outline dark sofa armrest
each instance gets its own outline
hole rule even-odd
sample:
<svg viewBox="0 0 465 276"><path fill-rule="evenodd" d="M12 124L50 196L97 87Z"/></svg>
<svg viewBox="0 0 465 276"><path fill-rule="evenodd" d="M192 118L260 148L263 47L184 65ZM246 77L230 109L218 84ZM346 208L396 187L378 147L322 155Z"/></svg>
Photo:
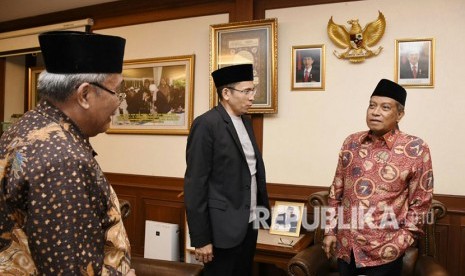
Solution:
<svg viewBox="0 0 465 276"><path fill-rule="evenodd" d="M427 256L419 256L419 257L416 262L415 267L414 275L417 276L446 276L450 275L448 273L443 266L438 263L433 257Z"/></svg>
<svg viewBox="0 0 465 276"><path fill-rule="evenodd" d="M139 257L131 257L131 268L135 269L136 275L139 276L174 276L172 275L180 276L196 276L201 275L203 270L203 266L196 264L192 264L180 262L150 259Z"/></svg>
<svg viewBox="0 0 465 276"><path fill-rule="evenodd" d="M302 250L298 253L289 261L288 266L288 275L295 276L306 275L310 276L319 275L325 275L330 272L330 261L326 256L320 244L316 244Z"/></svg>

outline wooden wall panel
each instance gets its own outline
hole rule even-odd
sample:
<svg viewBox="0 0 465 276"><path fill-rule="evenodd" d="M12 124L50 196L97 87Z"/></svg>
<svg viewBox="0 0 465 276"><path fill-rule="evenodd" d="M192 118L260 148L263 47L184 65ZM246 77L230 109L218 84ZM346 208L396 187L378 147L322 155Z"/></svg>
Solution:
<svg viewBox="0 0 465 276"><path fill-rule="evenodd" d="M435 229L436 250L436 255L438 259L438 261L442 264L446 264L447 262L447 254L443 254L443 252L447 252L447 249L449 241L448 232L449 234L449 226L447 225L437 225Z"/></svg>
<svg viewBox="0 0 465 276"><path fill-rule="evenodd" d="M180 225L180 249L184 243L184 231L185 211L181 194L183 187L183 178L176 178L107 173L106 175L119 197L128 200L133 206L131 216L125 221L134 256L143 256L145 228L145 220L156 220ZM437 245L436 250L439 262L448 270L451 275L465 275L465 197L461 196L435 195L434 198L444 203L448 209L447 215L437 223L435 234ZM323 187L268 183L267 186L271 205L278 200L282 201L307 202L308 196L315 192L328 189ZM312 223L313 210L307 209L309 223Z"/></svg>
<svg viewBox="0 0 465 276"><path fill-rule="evenodd" d="M3 22L0 26L0 32L22 29L91 17L96 21L93 30L129 25L214 14L229 13L231 21L242 21L265 18L265 10L292 7L354 1L359 0L290 0L286 1L278 0L161 0L157 1L147 0L138 1L120 1L27 18ZM119 197L128 200L132 205L132 213L124 222L132 245L133 255L143 256L144 245L145 219L159 220L178 224L182 227L180 244L183 244L184 210L181 194L183 189L183 180L179 178L119 174L109 173L108 177ZM436 236L438 243L437 249L440 262L448 269L451 275L465 275L465 196L435 195L435 199L441 200L448 208L448 213L438 224L436 231ZM271 203L277 200L305 202L310 194L328 188L318 187L268 183L268 189ZM258 144L262 149L263 139L263 115L253 115L252 120ZM0 85L4 83L4 59L0 59ZM5 89L0 87L0 102ZM310 219L314 210L307 210ZM0 105L0 119L3 113Z"/></svg>
<svg viewBox="0 0 465 276"><path fill-rule="evenodd" d="M132 213L125 221L125 226L129 228L128 233L132 248L132 253L136 256L143 256L144 252L145 220L151 220L177 224L180 224L180 244L183 244L184 238L184 212L183 199L179 196L182 191L182 179L165 177L152 177L135 175L119 174L106 174L109 180L119 197L128 200L132 206Z"/></svg>
<svg viewBox="0 0 465 276"><path fill-rule="evenodd" d="M460 248L462 249L459 254L459 256L460 270L458 275L465 275L465 226L463 226L465 224L463 223L461 228L461 239ZM463 218L462 217L462 222L463 222Z"/></svg>
<svg viewBox="0 0 465 276"><path fill-rule="evenodd" d="M183 252L185 235L184 222L185 217L184 213L185 211L184 206L182 202L175 202L163 200L154 200L146 197L142 197L143 205L142 209L144 214L143 216L144 226L146 220L156 221L174 224L178 224L179 228L179 252ZM143 237L146 238L145 227L139 232L143 232ZM141 242L143 247L144 238Z"/></svg>

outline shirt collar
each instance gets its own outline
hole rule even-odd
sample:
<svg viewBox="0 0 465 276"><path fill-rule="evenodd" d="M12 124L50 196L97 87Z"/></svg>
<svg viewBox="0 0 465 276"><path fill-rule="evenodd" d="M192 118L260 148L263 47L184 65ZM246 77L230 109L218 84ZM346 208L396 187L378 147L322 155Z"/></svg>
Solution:
<svg viewBox="0 0 465 276"><path fill-rule="evenodd" d="M44 100L40 101L35 110L55 122L62 127L63 130L71 133L75 140L81 140L90 149L95 157L96 153L91 146L88 138L84 136L80 129L77 126L71 119L58 108L48 101Z"/></svg>
<svg viewBox="0 0 465 276"><path fill-rule="evenodd" d="M362 143L366 141L371 141L373 142L379 140L384 140L386 144L389 149L393 149L392 148L394 144L397 139L398 135L400 134L400 130L399 129L395 129L388 132L381 137L377 137L374 135L373 135L371 131L367 131L367 132L362 139Z"/></svg>

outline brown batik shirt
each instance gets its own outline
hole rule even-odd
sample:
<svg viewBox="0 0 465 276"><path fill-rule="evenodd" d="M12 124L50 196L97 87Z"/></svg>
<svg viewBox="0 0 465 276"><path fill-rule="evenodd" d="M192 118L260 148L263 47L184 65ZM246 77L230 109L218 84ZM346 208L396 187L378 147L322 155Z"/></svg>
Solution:
<svg viewBox="0 0 465 276"><path fill-rule="evenodd" d="M339 155L339 160L333 183L330 188L328 201L335 214L330 224L326 225L326 235L337 235L336 256L349 263L352 249L357 267L381 265L393 261L401 256L414 241L414 237L422 232L420 227L422 223L427 223L427 213L431 204L433 188L433 172L429 146L420 138L406 134L398 130L394 130L379 138L372 135L368 131L356 133L348 137L344 142Z"/></svg>
<svg viewBox="0 0 465 276"><path fill-rule="evenodd" d="M130 246L122 221L118 200L114 191L103 174L94 156L94 152L88 140L65 114L44 100L36 109L28 112L1 137L0 146L0 275L124 275L128 272L130 264Z"/></svg>

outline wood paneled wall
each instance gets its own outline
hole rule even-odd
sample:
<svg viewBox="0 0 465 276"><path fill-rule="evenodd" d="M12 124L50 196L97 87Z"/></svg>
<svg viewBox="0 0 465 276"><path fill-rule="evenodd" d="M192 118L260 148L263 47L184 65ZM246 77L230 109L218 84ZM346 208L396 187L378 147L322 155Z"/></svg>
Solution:
<svg viewBox="0 0 465 276"><path fill-rule="evenodd" d="M183 187L183 179L163 177L132 175L108 173L107 177L117 193L119 198L128 200L132 206L132 214L124 221L131 242L133 255L144 256L145 220L151 220L179 224L181 231L180 241L184 241L184 230L185 212L182 195ZM444 203L448 209L447 215L437 223L436 229L437 251L440 263L447 268L451 275L465 275L465 197L459 196L435 195L434 198ZM300 202L306 203L309 195L315 192L327 189L323 187L267 183L271 204L276 200ZM184 242L180 242L181 253ZM312 210L308 210L308 215L311 216Z"/></svg>
<svg viewBox="0 0 465 276"><path fill-rule="evenodd" d="M224 13L229 13L231 22L258 19L264 19L266 10L281 8L342 2L359 1L357 0L241 0L149 0L124 0L44 15L0 23L0 32L4 32L35 27L80 19L88 17L95 19L94 30L144 23ZM183 198L179 196L182 191L183 182L182 178L174 178L117 174L106 174L120 198L128 200L132 205L132 214L125 222L128 233L135 255L143 255L144 248L145 220L154 220L180 224L182 237L184 228L184 216ZM436 228L437 248L440 262L448 269L451 275L465 275L465 197L461 196L435 195L435 198L445 203L448 208L448 213L438 224ZM319 187L269 183L268 188L271 201L284 200L306 202L307 198L311 193L326 189ZM257 141L261 148L263 140L263 115L254 115L252 118ZM0 62L0 101L4 91L4 57ZM0 104L0 115L2 109L5 104Z"/></svg>

